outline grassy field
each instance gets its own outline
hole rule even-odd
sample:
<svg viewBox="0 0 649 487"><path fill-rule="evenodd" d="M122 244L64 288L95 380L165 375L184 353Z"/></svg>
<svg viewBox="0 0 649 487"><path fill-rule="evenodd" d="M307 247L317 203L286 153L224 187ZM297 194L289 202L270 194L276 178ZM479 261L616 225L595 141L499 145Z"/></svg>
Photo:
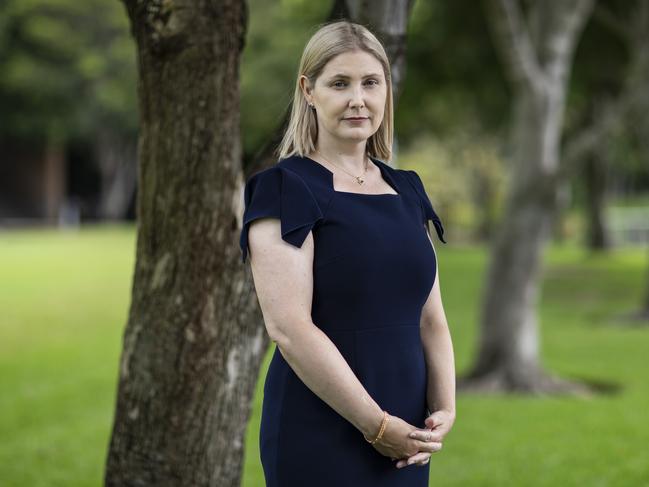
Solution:
<svg viewBox="0 0 649 487"><path fill-rule="evenodd" d="M432 486L649 486L649 454L647 450L649 390L647 355L649 348L649 327L627 327L619 317L639 305L647 272L646 250L621 250L605 256L590 256L572 245L547 249L540 315L543 365L562 376L601 384L603 393L595 399L458 396L456 425L444 442L444 450L433 455L430 466ZM134 258L135 235L133 226L117 227L88 227L79 232L34 230L0 233L0 395L0 487L100 486L113 413L121 338L127 315ZM446 312L453 336L458 374L468 367L476 346L476 328L486 255L483 248L436 245L440 262L440 280ZM263 477L257 449L263 379L261 375L248 432L243 486L263 487Z"/></svg>

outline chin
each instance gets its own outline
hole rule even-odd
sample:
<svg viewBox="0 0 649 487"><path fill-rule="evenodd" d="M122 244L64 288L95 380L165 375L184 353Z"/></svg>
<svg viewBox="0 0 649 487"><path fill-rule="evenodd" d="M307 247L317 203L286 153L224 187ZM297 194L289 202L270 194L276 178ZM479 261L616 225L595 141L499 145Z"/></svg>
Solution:
<svg viewBox="0 0 649 487"><path fill-rule="evenodd" d="M348 140L352 141L359 142L367 140L370 136L371 135L365 134L357 134L359 135L349 136L344 136L340 138Z"/></svg>
<svg viewBox="0 0 649 487"><path fill-rule="evenodd" d="M348 137L353 138L357 138L362 137L366 138L370 136L373 132L370 131L365 128L353 128L345 131L345 134L349 134Z"/></svg>

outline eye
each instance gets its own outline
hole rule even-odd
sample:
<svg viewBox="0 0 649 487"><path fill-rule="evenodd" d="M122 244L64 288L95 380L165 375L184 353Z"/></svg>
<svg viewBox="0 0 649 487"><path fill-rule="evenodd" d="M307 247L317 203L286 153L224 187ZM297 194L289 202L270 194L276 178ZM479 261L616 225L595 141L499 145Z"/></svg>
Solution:
<svg viewBox="0 0 649 487"><path fill-rule="evenodd" d="M366 83L367 84L371 86L375 86L380 84L378 80L372 78L372 79L367 80ZM342 87L347 84L341 80L339 80L332 83L332 86L339 88L340 87Z"/></svg>

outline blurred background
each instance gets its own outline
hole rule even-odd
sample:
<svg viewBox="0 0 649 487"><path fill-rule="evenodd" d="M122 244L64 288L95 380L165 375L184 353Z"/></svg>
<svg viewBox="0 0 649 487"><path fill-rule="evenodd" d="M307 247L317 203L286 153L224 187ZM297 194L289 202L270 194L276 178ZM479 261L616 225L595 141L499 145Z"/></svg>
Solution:
<svg viewBox="0 0 649 487"><path fill-rule="evenodd" d="M0 486L100 486L113 411L121 338L128 311L135 255L138 119L136 50L123 4L115 0L5 0L0 3L0 375ZM649 339L649 47L641 19L646 15L647 1L599 0L587 20L572 59L561 138L562 157L575 159L575 170L561 190L561 207L546 254L539 310L544 368L595 384L602 395L589 399L481 396L458 396L458 420L442 452L431 459L431 485L467 486L548 485L649 486L648 427L643 408L649 403L646 356ZM417 1L408 22L406 62L395 118L395 166L417 170L445 227L448 246L439 245L442 292L456 351L456 368L460 375L475 354L483 282L491 245L501 222L511 169L512 93L483 8L476 2ZM254 160L282 119L292 97L297 66L305 42L331 11L331 3L300 0L250 1L248 30L241 65L241 123L244 164ZM243 486L263 486L257 443L261 397L262 372L248 430Z"/></svg>

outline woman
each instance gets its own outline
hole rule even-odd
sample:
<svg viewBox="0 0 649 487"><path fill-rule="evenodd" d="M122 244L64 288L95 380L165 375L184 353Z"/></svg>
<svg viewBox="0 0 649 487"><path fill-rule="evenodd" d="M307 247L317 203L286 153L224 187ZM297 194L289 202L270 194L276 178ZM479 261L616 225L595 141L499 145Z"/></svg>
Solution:
<svg viewBox="0 0 649 487"><path fill-rule="evenodd" d="M268 334L277 345L265 381L260 436L260 454L268 487L427 487L429 458L439 450L455 419L455 388L452 344L441 301L435 251L427 231L428 219L433 221L438 237L444 242L442 224L431 205L419 176L414 171L394 169L379 159L390 159L393 127L392 92L389 63L382 45L365 27L342 20L322 26L309 41L302 55L289 124L279 149L279 163L249 177L244 192L245 207L240 241L243 263L249 254L257 294Z"/></svg>

